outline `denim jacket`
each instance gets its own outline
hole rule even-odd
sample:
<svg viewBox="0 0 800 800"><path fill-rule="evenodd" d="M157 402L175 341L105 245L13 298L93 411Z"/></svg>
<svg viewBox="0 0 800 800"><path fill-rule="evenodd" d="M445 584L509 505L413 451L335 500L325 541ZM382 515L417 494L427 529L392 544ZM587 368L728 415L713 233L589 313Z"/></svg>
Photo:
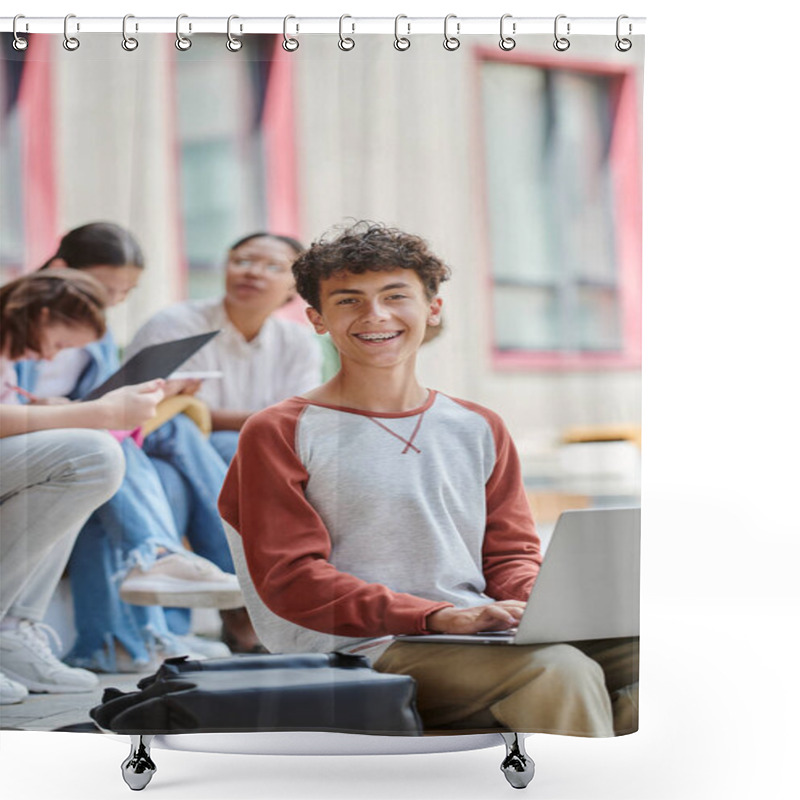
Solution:
<svg viewBox="0 0 800 800"><path fill-rule="evenodd" d="M84 350L90 357L90 362L84 369L68 396L71 401L83 398L93 389L113 374L120 367L117 346L109 329L103 338L86 346ZM40 364L39 360L25 360L19 362L15 365L19 386L27 391L35 393L37 384Z"/></svg>

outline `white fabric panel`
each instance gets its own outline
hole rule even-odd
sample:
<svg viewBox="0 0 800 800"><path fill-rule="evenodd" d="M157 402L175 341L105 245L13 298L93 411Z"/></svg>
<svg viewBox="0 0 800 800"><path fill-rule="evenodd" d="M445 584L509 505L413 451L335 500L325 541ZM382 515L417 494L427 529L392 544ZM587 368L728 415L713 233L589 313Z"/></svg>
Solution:
<svg viewBox="0 0 800 800"><path fill-rule="evenodd" d="M110 220L131 229L142 244L147 266L138 287L122 307L113 309L108 317L119 342L126 342L154 309L179 298L182 287L178 191L174 144L176 112L171 95L171 63L174 38L167 35L148 37L147 46L121 55L120 36L102 34L82 37L79 52L65 52L58 37L51 38L54 110L55 160L57 171L60 232L91 221Z"/></svg>

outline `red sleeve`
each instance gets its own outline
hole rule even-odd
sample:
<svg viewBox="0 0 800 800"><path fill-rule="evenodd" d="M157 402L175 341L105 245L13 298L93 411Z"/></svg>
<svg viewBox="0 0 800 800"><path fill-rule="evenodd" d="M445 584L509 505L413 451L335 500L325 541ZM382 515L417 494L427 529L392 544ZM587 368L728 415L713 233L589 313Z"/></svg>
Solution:
<svg viewBox="0 0 800 800"><path fill-rule="evenodd" d="M530 506L524 488L519 457L508 430L498 415L480 406L464 401L459 401L466 407L482 415L490 426L494 438L496 455L494 469L486 485L486 524L482 556L483 571L486 582L485 594L496 600L527 600L542 562L541 543L536 530Z"/></svg>
<svg viewBox="0 0 800 800"><path fill-rule="evenodd" d="M374 637L390 634L423 633L426 616L434 611L452 605L392 591L380 584L370 583L338 570L330 563L331 543L326 526L304 495L308 475L295 450L296 425L305 405L302 400L292 399L252 416L241 431L237 453L231 465L219 498L220 515L242 535L247 565L255 587L264 603L276 614L300 626L322 632L355 637Z"/></svg>

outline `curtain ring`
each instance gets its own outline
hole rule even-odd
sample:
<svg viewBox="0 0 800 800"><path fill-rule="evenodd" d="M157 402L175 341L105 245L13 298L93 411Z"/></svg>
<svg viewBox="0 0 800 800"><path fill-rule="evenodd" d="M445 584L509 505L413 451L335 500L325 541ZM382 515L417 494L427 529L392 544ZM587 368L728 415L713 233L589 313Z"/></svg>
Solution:
<svg viewBox="0 0 800 800"><path fill-rule="evenodd" d="M500 20L500 36L499 47L505 51L510 51L514 49L516 45L516 41L513 37L504 35L504 24L506 19L512 19L512 14L503 14ZM512 33L516 34L516 24L512 22Z"/></svg>
<svg viewBox="0 0 800 800"><path fill-rule="evenodd" d="M131 37L127 34L127 23L129 19L134 19L134 15L128 14L123 17L122 28L122 40L121 45L124 50L131 52L137 49L139 44L138 39ZM135 27L138 32L138 22Z"/></svg>
<svg viewBox="0 0 800 800"><path fill-rule="evenodd" d="M626 15L621 15L617 17L616 24L616 37L615 48L621 52L628 52L632 47L632 43L630 39L620 37L621 20L630 18ZM628 35L632 35L632 26L630 22L628 24Z"/></svg>
<svg viewBox="0 0 800 800"><path fill-rule="evenodd" d="M571 43L567 37L570 33L571 26L569 22L567 22L566 29L566 36L559 36L558 27L560 19L565 19L568 17L564 14L560 14L555 17L554 26L554 40L553 45L556 50L560 52L563 52L569 49Z"/></svg>
<svg viewBox="0 0 800 800"><path fill-rule="evenodd" d="M231 52L237 52L242 49L243 43L240 39L233 36L231 29L231 24L234 19L239 19L238 15L232 15L228 17L227 26L227 38L226 47ZM242 29L240 25L240 32Z"/></svg>
<svg viewBox="0 0 800 800"><path fill-rule="evenodd" d="M283 41L282 46L285 51L290 52L294 52L299 48L300 44L298 39L293 37L288 36L287 30L288 26L288 21L296 19L296 17L292 15L288 15L284 17L283 26ZM296 25L296 33L299 29L299 25Z"/></svg>
<svg viewBox="0 0 800 800"><path fill-rule="evenodd" d="M444 20L444 38L443 45L445 49L451 52L457 50L460 46L460 40L455 36L450 36L448 32L449 21L458 17L454 14L448 14ZM460 33L460 23L456 22L456 34Z"/></svg>
<svg viewBox="0 0 800 800"><path fill-rule="evenodd" d="M187 14L179 14L176 19L176 36L175 47L180 51L187 51L192 45L192 41L181 33L180 26L182 18L183 19L189 18ZM191 23L189 23L189 31L191 34Z"/></svg>
<svg viewBox="0 0 800 800"><path fill-rule="evenodd" d="M406 15L403 14L396 16L394 28L394 46L397 51L405 51L409 49L411 45L410 39L406 37L401 37L399 34L399 21L402 19L407 19ZM408 30L408 34L410 34L410 23L406 23Z"/></svg>
<svg viewBox="0 0 800 800"><path fill-rule="evenodd" d="M343 36L343 24L345 19L352 19L351 15L345 14L339 18L339 38L338 47L343 51L351 51L355 46L355 42L353 38ZM355 32L355 24L351 22L352 28L351 34Z"/></svg>
<svg viewBox="0 0 800 800"><path fill-rule="evenodd" d="M13 19L13 23L12 27L13 37L12 45L16 51L23 51L27 49L29 43L27 39L19 35L17 27L18 20L25 19L25 15L18 14ZM27 29L27 22L26 24L26 31Z"/></svg>
<svg viewBox="0 0 800 800"><path fill-rule="evenodd" d="M63 46L67 51L76 51L80 45L80 41L75 37L69 35L68 30L68 26L69 20L77 16L74 14L67 14L64 19L64 37ZM76 23L76 30L80 31L79 23Z"/></svg>

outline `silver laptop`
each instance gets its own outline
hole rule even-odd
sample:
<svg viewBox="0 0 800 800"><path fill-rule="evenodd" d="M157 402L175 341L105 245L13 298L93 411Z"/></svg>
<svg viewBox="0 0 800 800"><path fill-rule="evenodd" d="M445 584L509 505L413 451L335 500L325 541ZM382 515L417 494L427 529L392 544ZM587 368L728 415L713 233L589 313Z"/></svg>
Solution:
<svg viewBox="0 0 800 800"><path fill-rule="evenodd" d="M520 645L639 636L640 542L640 509L635 508L565 511L559 517L540 571L517 629L468 635L450 634L399 636L397 640L430 643L509 644Z"/></svg>

